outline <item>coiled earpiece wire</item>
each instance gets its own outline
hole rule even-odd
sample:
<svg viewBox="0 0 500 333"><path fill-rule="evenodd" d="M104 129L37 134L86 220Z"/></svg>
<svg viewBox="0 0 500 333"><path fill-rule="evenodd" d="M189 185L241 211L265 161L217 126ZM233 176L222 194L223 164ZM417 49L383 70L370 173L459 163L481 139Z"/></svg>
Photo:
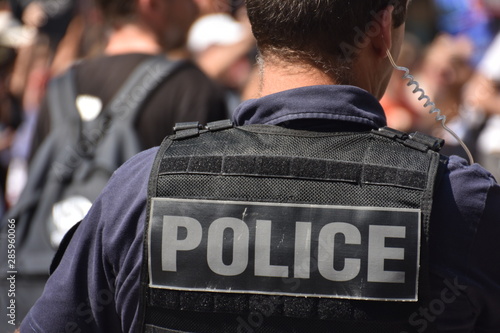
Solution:
<svg viewBox="0 0 500 333"><path fill-rule="evenodd" d="M446 125L446 116L442 114L442 111L431 101L430 97L426 95L424 90L420 86L420 85L410 73L409 69L405 67L399 66L396 64L389 50L387 48L386 52L389 59L394 69L404 72L402 78L409 80L407 84L409 87L413 85L416 87L412 92L415 94L421 93L418 99L419 101L426 100L423 108L431 107L429 114L436 114L436 121L440 122L444 130L451 134L460 144L467 154L469 159L470 165L474 164L474 160L472 155L470 151L466 145L458 135Z"/></svg>

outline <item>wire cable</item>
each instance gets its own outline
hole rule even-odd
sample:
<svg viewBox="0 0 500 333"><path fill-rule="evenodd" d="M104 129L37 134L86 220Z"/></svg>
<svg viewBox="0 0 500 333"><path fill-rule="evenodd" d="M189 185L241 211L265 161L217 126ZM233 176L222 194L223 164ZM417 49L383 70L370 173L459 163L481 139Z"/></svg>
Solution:
<svg viewBox="0 0 500 333"><path fill-rule="evenodd" d="M420 85L410 73L408 68L397 65L388 49L387 49L386 53L394 69L404 72L402 77L408 80L407 87L416 86L412 92L412 93L416 94L420 93L420 96L418 98L419 101L425 100L424 108L431 107L429 114L436 114L436 121L440 122L444 130L451 134L459 143L465 151L468 156L470 165L474 164L474 159L470 151L466 145L458 135L446 125L446 116L442 114L442 111L431 101L430 97L426 95L424 90L420 86Z"/></svg>

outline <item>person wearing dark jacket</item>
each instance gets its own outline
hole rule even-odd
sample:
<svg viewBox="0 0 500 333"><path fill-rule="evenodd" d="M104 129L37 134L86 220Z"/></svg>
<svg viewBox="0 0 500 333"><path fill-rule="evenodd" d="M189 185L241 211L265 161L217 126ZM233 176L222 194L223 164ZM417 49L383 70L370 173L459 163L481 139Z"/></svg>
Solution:
<svg viewBox="0 0 500 333"><path fill-rule="evenodd" d="M28 180L19 200L7 213L2 222L2 236L6 233L7 216L16 221L17 233L16 266L20 273L16 276L18 289L16 294L18 301L16 311L18 325L41 294L48 275L51 260L64 233L82 218L114 171L129 158L143 150L159 145L165 136L173 132L174 123L197 120L207 122L225 118L227 113L224 95L221 89L190 60L171 55L184 47L189 29L198 14L197 4L191 0L106 1L97 2L110 28L106 47L103 55L85 59L74 64L66 73L52 79L38 119L34 135ZM8 306L9 298L5 293L0 298L0 304ZM135 77L135 85L126 93L122 92ZM63 214L63 225L57 223L57 211ZM85 153L88 144L93 145L94 154ZM11 325L1 322L0 330L6 331ZM167 75L165 71L167 63L175 64ZM3 256L0 266L7 267L7 258ZM0 247L6 249L7 242L2 238ZM137 73L142 73L143 80L137 80ZM3 279L2 288L8 281Z"/></svg>

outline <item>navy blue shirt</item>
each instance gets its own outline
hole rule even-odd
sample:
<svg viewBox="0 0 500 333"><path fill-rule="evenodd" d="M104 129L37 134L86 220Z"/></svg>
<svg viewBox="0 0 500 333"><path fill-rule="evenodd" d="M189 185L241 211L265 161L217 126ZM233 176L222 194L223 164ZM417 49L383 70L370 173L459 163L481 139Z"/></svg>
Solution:
<svg viewBox="0 0 500 333"><path fill-rule="evenodd" d="M157 147L135 156L116 172L73 237L58 268L50 278L43 294L23 322L21 328L21 333L38 332L139 332L138 311L143 239L146 210L148 180ZM489 173L477 164L470 167L464 159L451 156L447 169L436 191L431 219L430 242L433 300L411 316L408 321L419 330L425 328L429 322L438 321L441 330L455 332L500 332L500 187ZM291 90L248 101L239 106L235 113L235 123L239 125L252 124L268 124L315 131L359 131L375 129L386 125L383 109L375 98L362 89L346 86L315 86Z"/></svg>

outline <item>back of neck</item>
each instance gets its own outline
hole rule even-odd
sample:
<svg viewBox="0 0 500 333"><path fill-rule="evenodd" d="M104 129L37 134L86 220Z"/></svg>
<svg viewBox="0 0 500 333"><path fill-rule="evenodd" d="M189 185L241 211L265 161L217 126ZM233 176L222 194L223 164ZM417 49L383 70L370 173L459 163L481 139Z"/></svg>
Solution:
<svg viewBox="0 0 500 333"><path fill-rule="evenodd" d="M117 55L131 53L158 54L164 52L161 46L158 42L153 32L134 24L126 24L113 30L110 36L104 52L107 55Z"/></svg>
<svg viewBox="0 0 500 333"><path fill-rule="evenodd" d="M259 90L259 97L297 88L318 85L332 85L337 84L334 79L319 69L308 65L298 66L272 61L273 62L267 62L261 65L261 78Z"/></svg>

